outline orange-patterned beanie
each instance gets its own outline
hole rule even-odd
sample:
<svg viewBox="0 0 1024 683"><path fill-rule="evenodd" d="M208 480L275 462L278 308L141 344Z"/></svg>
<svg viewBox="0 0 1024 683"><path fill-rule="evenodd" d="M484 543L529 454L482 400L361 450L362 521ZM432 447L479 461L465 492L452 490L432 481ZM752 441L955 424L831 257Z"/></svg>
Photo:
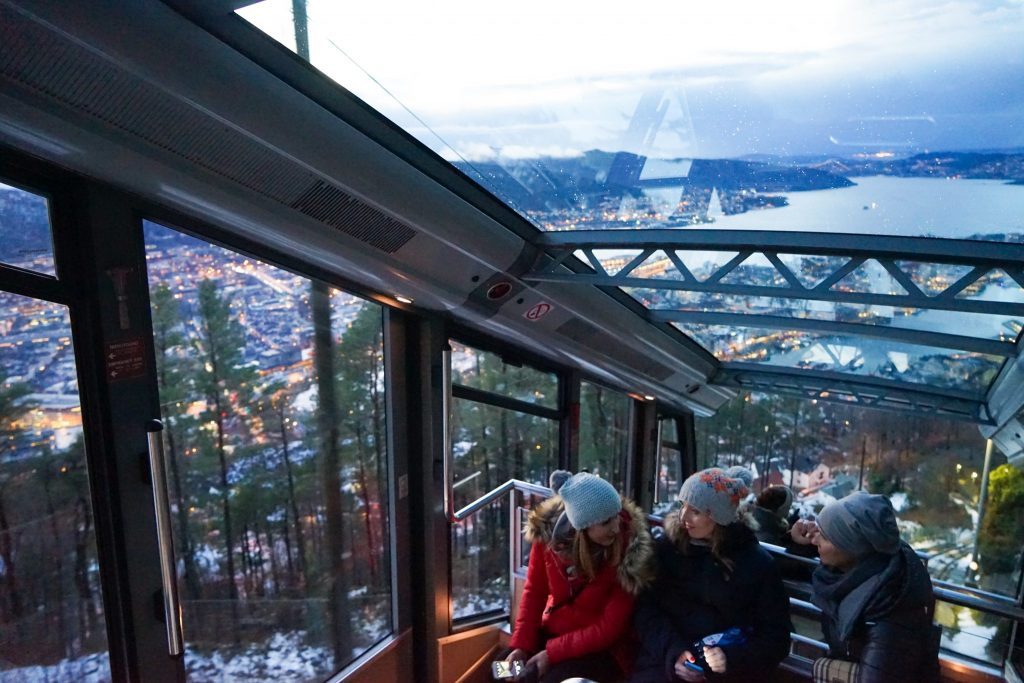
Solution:
<svg viewBox="0 0 1024 683"><path fill-rule="evenodd" d="M715 522L721 525L727 525L737 521L737 509L740 503L749 494L753 476L749 469L737 466L726 469L711 468L700 471L690 476L684 483L677 499L709 514Z"/></svg>

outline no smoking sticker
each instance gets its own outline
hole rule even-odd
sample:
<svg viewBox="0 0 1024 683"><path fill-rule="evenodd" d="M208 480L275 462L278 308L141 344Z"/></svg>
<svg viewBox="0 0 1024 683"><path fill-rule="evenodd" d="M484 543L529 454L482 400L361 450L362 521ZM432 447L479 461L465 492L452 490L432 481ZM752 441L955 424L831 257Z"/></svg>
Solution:
<svg viewBox="0 0 1024 683"><path fill-rule="evenodd" d="M526 319L532 321L537 321L552 310L551 304L545 302L541 302L536 304L523 314Z"/></svg>

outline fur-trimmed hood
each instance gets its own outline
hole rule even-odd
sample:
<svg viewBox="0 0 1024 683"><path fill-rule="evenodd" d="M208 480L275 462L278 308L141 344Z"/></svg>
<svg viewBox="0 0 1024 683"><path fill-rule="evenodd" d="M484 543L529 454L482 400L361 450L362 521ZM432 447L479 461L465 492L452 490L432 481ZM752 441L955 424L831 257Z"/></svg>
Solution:
<svg viewBox="0 0 1024 683"><path fill-rule="evenodd" d="M636 504L622 496L621 528L627 535L627 544L617 571L618 583L628 592L635 596L652 583L655 575L655 553L653 540L648 530L646 516ZM525 539L532 543L548 543L551 539L554 527L564 508L562 499L556 495L541 502L530 513L524 532Z"/></svg>

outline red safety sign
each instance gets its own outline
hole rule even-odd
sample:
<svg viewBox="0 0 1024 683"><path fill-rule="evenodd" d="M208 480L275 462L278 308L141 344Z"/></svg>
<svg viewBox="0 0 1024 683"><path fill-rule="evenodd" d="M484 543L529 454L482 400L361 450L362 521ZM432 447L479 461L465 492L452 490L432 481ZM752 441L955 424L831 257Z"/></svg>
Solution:
<svg viewBox="0 0 1024 683"><path fill-rule="evenodd" d="M109 342L107 342L105 354L107 380L116 381L141 377L145 374L145 346L141 337Z"/></svg>
<svg viewBox="0 0 1024 683"><path fill-rule="evenodd" d="M552 310L552 306L545 302L540 302L531 307L524 315L525 318L531 321L536 321L538 320Z"/></svg>

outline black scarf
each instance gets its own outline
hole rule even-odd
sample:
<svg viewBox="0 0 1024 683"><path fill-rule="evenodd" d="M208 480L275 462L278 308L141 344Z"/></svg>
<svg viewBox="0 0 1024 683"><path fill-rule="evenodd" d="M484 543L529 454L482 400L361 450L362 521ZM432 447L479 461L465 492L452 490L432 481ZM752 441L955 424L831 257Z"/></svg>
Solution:
<svg viewBox="0 0 1024 683"><path fill-rule="evenodd" d="M840 641L848 640L858 623L875 619L889 613L898 602L904 591L907 578L905 553L901 543L901 550L894 555L874 553L863 558L848 572L844 573L824 565L817 568L812 577L812 602L823 611L824 618L831 623L832 631Z"/></svg>

